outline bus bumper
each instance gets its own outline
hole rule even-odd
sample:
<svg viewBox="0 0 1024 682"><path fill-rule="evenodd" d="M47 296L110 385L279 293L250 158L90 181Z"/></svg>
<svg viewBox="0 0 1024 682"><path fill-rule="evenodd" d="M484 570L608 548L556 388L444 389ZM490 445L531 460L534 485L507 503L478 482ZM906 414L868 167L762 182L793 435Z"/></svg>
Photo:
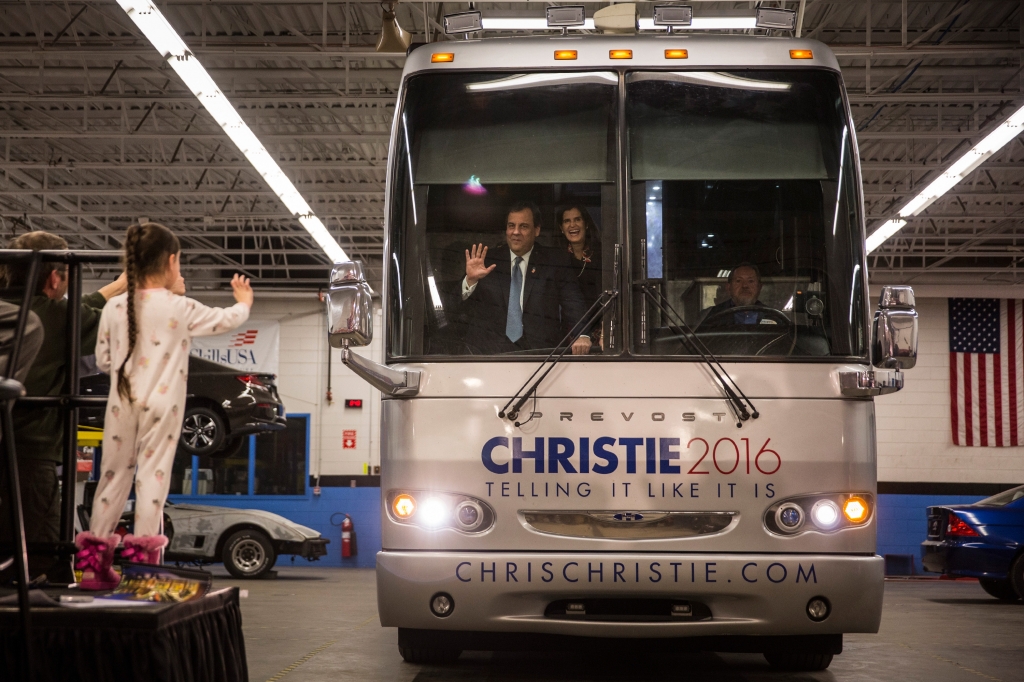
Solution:
<svg viewBox="0 0 1024 682"><path fill-rule="evenodd" d="M650 638L732 635L817 635L878 632L882 608L884 563L882 557L858 555L686 554L475 553L465 552L382 551L377 554L378 607L382 626L424 630L537 633L591 637ZM619 616L568 615L556 608L560 601L619 600ZM663 599L692 605L692 616L673 618L628 615ZM827 618L817 623L808 616L807 605L813 597L824 597L831 607ZM430 602L440 592L450 596L455 608L441 618L431 612Z"/></svg>

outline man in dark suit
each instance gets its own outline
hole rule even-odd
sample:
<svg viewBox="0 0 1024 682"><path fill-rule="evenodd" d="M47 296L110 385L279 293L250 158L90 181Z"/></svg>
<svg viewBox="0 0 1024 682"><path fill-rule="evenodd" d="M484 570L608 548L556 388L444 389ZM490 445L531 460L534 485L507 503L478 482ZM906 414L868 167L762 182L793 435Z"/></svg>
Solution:
<svg viewBox="0 0 1024 682"><path fill-rule="evenodd" d="M541 228L540 210L534 203L518 202L508 209L505 232L506 246L494 249L489 255L487 246L478 243L466 251L466 276L462 284L462 300L470 309L471 328L466 341L483 354L554 348L586 313L586 306L567 253L535 244ZM590 336L581 336L572 344L572 354L588 354L591 344Z"/></svg>
<svg viewBox="0 0 1024 682"><path fill-rule="evenodd" d="M725 288L730 298L707 309L699 326L703 328L753 324L776 324L776 321L765 317L761 311L753 310L745 310L729 315L723 311L742 306L755 306L766 307L758 298L762 287L759 271L755 265L743 262L731 271Z"/></svg>

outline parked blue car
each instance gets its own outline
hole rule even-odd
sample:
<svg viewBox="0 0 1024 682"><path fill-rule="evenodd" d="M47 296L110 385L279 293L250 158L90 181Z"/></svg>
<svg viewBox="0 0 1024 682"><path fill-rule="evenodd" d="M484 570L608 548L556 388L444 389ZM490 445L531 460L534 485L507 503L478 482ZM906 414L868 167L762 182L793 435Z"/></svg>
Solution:
<svg viewBox="0 0 1024 682"><path fill-rule="evenodd" d="M921 546L922 561L926 571L957 577L976 577L986 592L1000 600L1013 601L1024 599L1024 486L1018 486L974 504L927 508L928 538Z"/></svg>

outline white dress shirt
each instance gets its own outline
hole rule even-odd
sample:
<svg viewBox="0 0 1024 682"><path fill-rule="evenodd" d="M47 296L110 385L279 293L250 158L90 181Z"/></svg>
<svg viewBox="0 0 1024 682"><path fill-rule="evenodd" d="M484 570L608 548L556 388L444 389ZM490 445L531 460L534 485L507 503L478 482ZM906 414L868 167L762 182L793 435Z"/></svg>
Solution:
<svg viewBox="0 0 1024 682"><path fill-rule="evenodd" d="M523 286L520 292L520 309L522 309L523 303L523 297L525 289L525 277L530 257L533 249L522 256L522 261L519 266L522 277ZM462 285L462 299L465 300L471 296L479 282L472 285L468 285L468 279L464 277ZM515 260L518 256L510 250L509 272L511 273L511 267L514 267Z"/></svg>

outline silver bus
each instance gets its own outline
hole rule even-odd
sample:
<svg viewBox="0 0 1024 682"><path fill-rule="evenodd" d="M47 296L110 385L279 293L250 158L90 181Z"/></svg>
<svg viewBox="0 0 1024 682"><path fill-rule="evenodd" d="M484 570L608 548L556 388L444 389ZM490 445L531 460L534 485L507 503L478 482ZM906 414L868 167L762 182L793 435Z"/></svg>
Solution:
<svg viewBox="0 0 1024 682"><path fill-rule="evenodd" d="M327 297L330 341L353 371L381 390L382 549L376 558L380 624L398 628L400 654L410 662L449 661L465 650L632 646L762 653L775 668L824 669L841 650L843 633L876 633L882 609L883 561L876 553L876 452L873 396L898 390L916 357L917 316L909 287L882 287L880 300L869 296L860 172L854 128L837 60L821 42L793 38L677 35L507 37L438 43L417 47L407 57L391 137L387 190L382 363L350 351L371 341L371 293L358 262L336 265Z"/></svg>

